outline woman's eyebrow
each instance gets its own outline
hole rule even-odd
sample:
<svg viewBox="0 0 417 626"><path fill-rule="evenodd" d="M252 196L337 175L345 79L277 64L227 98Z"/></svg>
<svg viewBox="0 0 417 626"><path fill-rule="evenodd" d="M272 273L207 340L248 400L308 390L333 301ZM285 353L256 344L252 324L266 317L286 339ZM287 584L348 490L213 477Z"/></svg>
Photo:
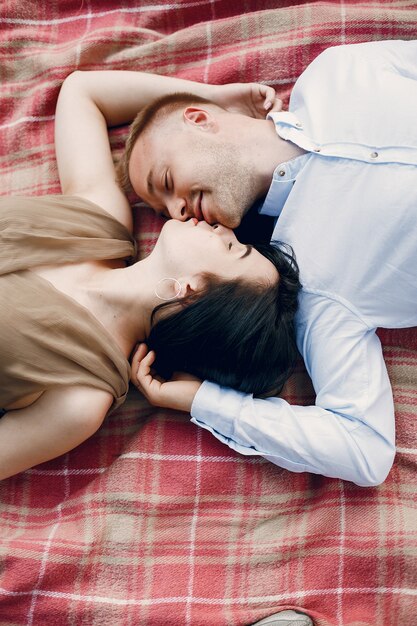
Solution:
<svg viewBox="0 0 417 626"><path fill-rule="evenodd" d="M252 251L252 246L248 244L246 246L246 250L240 257L241 259L247 257Z"/></svg>

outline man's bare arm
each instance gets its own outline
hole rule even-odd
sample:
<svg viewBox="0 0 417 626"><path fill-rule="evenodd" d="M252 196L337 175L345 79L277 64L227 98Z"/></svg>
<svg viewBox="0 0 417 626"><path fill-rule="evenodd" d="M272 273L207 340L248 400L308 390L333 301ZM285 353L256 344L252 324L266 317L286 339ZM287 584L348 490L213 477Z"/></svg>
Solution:
<svg viewBox="0 0 417 626"><path fill-rule="evenodd" d="M66 195L77 195L88 199L96 203L131 230L133 225L131 210L126 197L117 184L108 135L107 127L110 121L100 107L97 96L94 75L88 80L88 73L74 72L64 82L58 98L55 121L55 145L58 169L62 192Z"/></svg>
<svg viewBox="0 0 417 626"><path fill-rule="evenodd" d="M226 85L212 85L166 76L148 73L131 71L80 71L73 74L84 83L84 88L103 115L108 126L115 126L131 122L139 111L157 98L176 92L188 92L212 100L225 108L235 110L254 117L264 117L269 110L280 108L280 101L277 97L273 88L257 83L234 83Z"/></svg>
<svg viewBox="0 0 417 626"><path fill-rule="evenodd" d="M273 88L255 83L236 83L222 86L210 85L148 73L123 71L76 71L64 81L57 103L55 127L55 139L57 160L62 192L68 195L78 195L96 202L129 228L133 225L130 208L125 196L116 184L114 167L106 128L131 122L138 112L157 98L177 91L187 91L214 101L226 109L255 117L265 117L268 110L279 110L282 101L277 99Z"/></svg>

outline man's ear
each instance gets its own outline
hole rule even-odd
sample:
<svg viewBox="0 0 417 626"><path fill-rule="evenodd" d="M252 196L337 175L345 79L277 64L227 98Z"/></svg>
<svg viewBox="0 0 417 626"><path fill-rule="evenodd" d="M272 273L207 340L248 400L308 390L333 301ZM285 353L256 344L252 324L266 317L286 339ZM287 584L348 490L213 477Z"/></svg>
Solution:
<svg viewBox="0 0 417 626"><path fill-rule="evenodd" d="M200 130L207 132L217 132L218 128L218 124L217 120L212 113L205 109L194 106L190 106L183 110L183 116L185 123L196 127Z"/></svg>

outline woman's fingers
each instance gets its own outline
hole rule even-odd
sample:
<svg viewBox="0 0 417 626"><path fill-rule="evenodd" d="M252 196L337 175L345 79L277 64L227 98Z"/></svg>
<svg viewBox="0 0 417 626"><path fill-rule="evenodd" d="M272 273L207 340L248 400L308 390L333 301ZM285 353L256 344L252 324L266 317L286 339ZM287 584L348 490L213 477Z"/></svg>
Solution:
<svg viewBox="0 0 417 626"><path fill-rule="evenodd" d="M138 385L137 374L138 369L141 361L146 354L148 349L145 343L140 343L136 348L131 359L131 376L130 378L132 383L137 386Z"/></svg>
<svg viewBox="0 0 417 626"><path fill-rule="evenodd" d="M136 350L132 358L132 369L131 380L148 401L151 405L180 410L189 412L195 395L201 385L201 381L190 375L181 373L177 374L172 381L165 381L153 373L152 366L155 360L156 356L154 351L148 351L146 344L140 344Z"/></svg>
<svg viewBox="0 0 417 626"><path fill-rule="evenodd" d="M137 373L138 382L142 385L146 384L150 385L154 379L151 373L151 366L155 359L155 353L152 351L150 351L146 354L145 354L139 362Z"/></svg>
<svg viewBox="0 0 417 626"><path fill-rule="evenodd" d="M132 358L131 367L131 380L136 387L148 398L149 393L152 386L155 383L160 386L161 382L159 378L153 376L151 372L151 368L155 358L155 354L152 350L148 352L148 348L146 344L140 344L137 348Z"/></svg>

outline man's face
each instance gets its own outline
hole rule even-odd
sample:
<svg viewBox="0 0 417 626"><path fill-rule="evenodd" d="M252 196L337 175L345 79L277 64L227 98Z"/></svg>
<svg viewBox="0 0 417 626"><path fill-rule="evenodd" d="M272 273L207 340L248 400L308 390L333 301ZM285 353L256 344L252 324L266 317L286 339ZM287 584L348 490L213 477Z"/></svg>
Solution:
<svg viewBox="0 0 417 626"><path fill-rule="evenodd" d="M250 166L250 155L245 155L243 149L233 143L222 140L218 133L203 132L197 128L187 127L177 130L170 124L161 124L149 129L139 137L133 149L129 166L129 175L134 190L141 198L158 212L168 217L184 221L192 217L206 221L210 224L219 223L230 228L236 228L240 223L242 218L259 195L253 170Z"/></svg>

